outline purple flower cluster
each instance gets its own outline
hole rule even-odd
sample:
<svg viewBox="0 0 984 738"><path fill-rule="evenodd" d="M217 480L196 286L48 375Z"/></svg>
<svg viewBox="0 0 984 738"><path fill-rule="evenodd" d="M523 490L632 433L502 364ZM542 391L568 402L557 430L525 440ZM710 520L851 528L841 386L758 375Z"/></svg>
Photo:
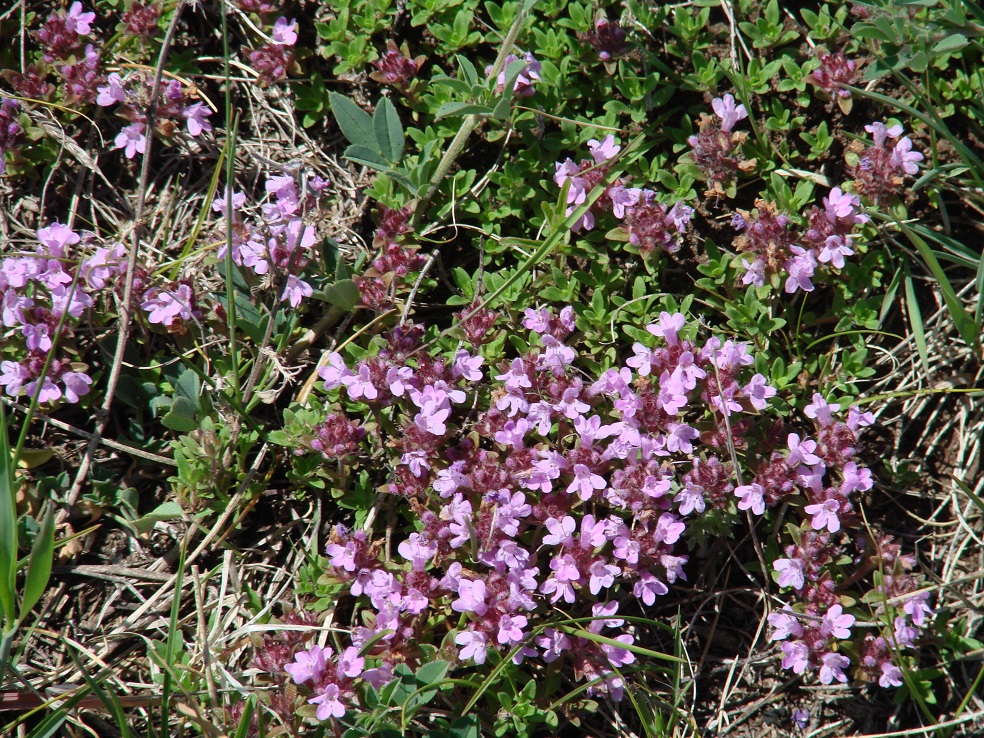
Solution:
<svg viewBox="0 0 984 738"><path fill-rule="evenodd" d="M114 139L115 148L123 149L126 157L131 158L146 151L147 123L147 111L150 106L153 81L151 76L143 72L134 72L123 77L115 72L108 75L106 83L97 88L96 104L103 107L116 107L117 115L130 122ZM212 130L207 118L212 112L201 102L192 102L189 94L178 80L168 80L160 89L155 113L156 131L170 138L184 122L188 135L196 137Z"/></svg>
<svg viewBox="0 0 984 738"><path fill-rule="evenodd" d="M807 216L807 229L801 233L795 231L790 217L778 211L774 204L758 199L754 213L739 210L732 220L732 225L743 233L734 241L738 252L753 254L754 259L750 262L742 257L742 264L746 271L742 281L746 285L764 286L768 282L777 282L781 275L785 275L784 290L791 294L799 290L809 292L815 289L812 280L819 265L829 265L840 270L845 267L845 256L852 256L856 229L869 221L869 217L861 212L860 199L835 187L823 201L823 209L813 206Z"/></svg>
<svg viewBox="0 0 984 738"><path fill-rule="evenodd" d="M0 176L5 172L5 162L4 155L9 151L16 151L22 140L24 131L19 121L19 113L20 107L18 101L11 99L1 99L0 104Z"/></svg>
<svg viewBox="0 0 984 738"><path fill-rule="evenodd" d="M575 222L572 228L575 232L583 228L589 230L594 227L597 216L610 210L616 218L624 221L624 228L636 252L645 257L659 247L672 254L681 247L680 237L685 231L694 211L688 206L678 203L669 208L657 201L655 191L637 188L627 188L620 179L611 183L585 214ZM569 158L555 165L554 183L561 188L567 186L567 216L585 202L591 191L602 182L609 168L608 162L622 149L609 134L600 142L593 139L588 142L592 160L583 159L578 165Z"/></svg>
<svg viewBox="0 0 984 738"><path fill-rule="evenodd" d="M252 50L248 54L249 62L257 73L260 84L272 84L285 80L288 72L295 63L293 48L297 41L297 21L280 16L275 23L271 32L271 42Z"/></svg>
<svg viewBox="0 0 984 738"><path fill-rule="evenodd" d="M558 313L527 308L523 321L534 347L488 374L482 357L460 348L448 359L421 353L423 333L419 328L394 328L379 352L350 366L335 352L318 371L326 389L353 403L364 403L393 430L389 439L371 439L394 455L388 491L407 500L416 529L396 547L403 563L388 561L367 531L336 528L327 550L332 574L370 613L358 618L350 645L358 652L374 641L372 683L389 680L394 664L416 657L416 641L440 639L428 618L448 610L458 614L458 625L447 624L460 661L483 665L493 649L533 668L563 659L583 678L596 681L589 690L620 698L624 687L615 670L633 662L634 634L618 615L623 591L649 607L685 574L686 557L675 550L687 530L686 519L712 506L727 512L736 502L731 463L718 458L728 426L740 446L756 411L766 408L775 390L749 367L755 362L746 345L711 337L700 347L681 335L688 331L683 314L664 314L647 328L656 345L634 344L631 359L591 380L575 367L574 312L569 306ZM366 437L339 411L332 411L317 431L319 451L334 459L359 453L352 449ZM309 701L319 705L319 716L340 716L350 698L349 684L336 678L342 662L325 660L336 671L323 683L312 677ZM599 643L550 622L550 613L557 606L590 612L590 633L612 630L614 643ZM291 668L307 677L309 667L322 674L321 650L312 649Z"/></svg>
<svg viewBox="0 0 984 738"><path fill-rule="evenodd" d="M870 414L850 408L846 422L833 419L841 405L827 402L817 393L804 413L815 422L817 441L791 432L787 437L787 454L774 453L747 489L747 494L766 499L797 493L807 498L803 511L808 519L799 531L796 542L785 549L785 557L773 561L777 584L791 591L797 603L769 616L772 641L782 641L783 666L797 674L816 668L821 683L846 682L852 649L839 642L857 639L852 632L856 616L845 612L832 571L833 564L848 555L855 541L846 531L859 526L853 500L856 493L868 491L873 487L872 472L853 461L858 430L874 421ZM919 629L932 612L927 603L927 592L917 592L917 579L908 573L915 561L899 554L899 547L887 539L881 542L870 564L887 572L875 589L880 602L903 603L903 613L894 619L894 630L889 638L867 634L852 651L861 654L856 674L863 681L877 681L884 687L902 685L901 671L892 661L891 648L912 648ZM875 609L876 616L885 609L880 603Z"/></svg>
<svg viewBox="0 0 984 738"><path fill-rule="evenodd" d="M89 256L82 258L72 252L72 246L88 247L94 242L90 236L85 239L66 225L56 222L36 232L39 243L34 252L4 258L0 264L0 303L5 333L19 335L24 357L19 361L5 360L0 363L0 384L8 396L33 395L40 390L39 401L47 404L62 399L72 404L88 393L92 380L82 366L62 357L52 357L47 373L43 372L46 360L53 349L58 325L62 323L60 340L63 347L73 337L73 326L94 303L94 295L112 283L123 270L124 248L119 244L94 248Z"/></svg>
<svg viewBox="0 0 984 738"><path fill-rule="evenodd" d="M91 33L91 26L96 17L94 12L85 12L81 2L74 2L67 12L51 13L42 27L35 34L42 45L44 61L50 64L57 60L66 60L80 51L83 37Z"/></svg>
<svg viewBox="0 0 984 738"><path fill-rule="evenodd" d="M314 227L305 224L303 216L305 208L311 206L316 196L312 194L303 196L295 176L285 174L266 179L265 188L271 199L262 205L258 218L244 219L245 193L237 192L232 194L232 232L227 237L223 234L224 245L218 250L218 258L225 258L226 243L231 243L232 259L236 265L248 267L259 277L271 280L281 301L286 301L296 308L304 298L314 294L311 285L300 277L312 259L316 236ZM228 204L226 196L219 196L212 204L212 209L224 215Z"/></svg>
<svg viewBox="0 0 984 738"><path fill-rule="evenodd" d="M145 41L153 37L159 31L158 24L161 13L160 7L156 2L143 3L138 0L134 0L121 17L121 29L125 35Z"/></svg>
<svg viewBox="0 0 984 738"><path fill-rule="evenodd" d="M857 65L855 61L846 57L842 51L833 53L818 53L817 58L821 64L806 78L813 84L830 97L850 98L851 94L849 90L844 89L844 85L853 85L858 81L859 73Z"/></svg>
<svg viewBox="0 0 984 738"><path fill-rule="evenodd" d="M407 282L409 274L417 271L424 265L424 259L414 247L405 242L404 237L410 230L412 211L409 207L394 209L381 205L378 216L381 223L375 232L373 244L380 252L363 275L353 278L360 291L361 301L363 305L377 312L384 312L393 307L393 299L396 289Z"/></svg>
<svg viewBox="0 0 984 738"><path fill-rule="evenodd" d="M592 31L579 35L580 40L593 48L602 62L608 63L623 55L627 51L626 33L619 23L603 17L597 19Z"/></svg>
<svg viewBox="0 0 984 738"><path fill-rule="evenodd" d="M389 85L402 92L407 92L410 84L415 78L426 57L420 56L415 59L410 59L405 47L402 51L392 40L387 40L387 48L379 58L371 63L377 70L369 74L370 78L382 84Z"/></svg>
<svg viewBox="0 0 984 738"><path fill-rule="evenodd" d="M902 136L903 128L899 124L888 127L879 121L864 127L872 135L873 143L865 148L856 143L854 152L858 158L857 163L849 169L854 180L854 188L860 195L879 205L884 205L893 199L900 191L906 175L913 176L919 172L919 164L924 158L922 153L912 150L912 142L908 136Z"/></svg>
<svg viewBox="0 0 984 738"><path fill-rule="evenodd" d="M726 192L725 188L731 183L738 171L748 171L755 168L755 160L746 161L740 158L740 148L747 138L747 133L734 131L734 125L749 116L745 106L737 103L731 94L727 94L720 98L715 98L712 102L712 108L717 119L701 114L698 133L689 137L688 142L691 147L690 158L704 176L709 185L708 195L724 196Z"/></svg>

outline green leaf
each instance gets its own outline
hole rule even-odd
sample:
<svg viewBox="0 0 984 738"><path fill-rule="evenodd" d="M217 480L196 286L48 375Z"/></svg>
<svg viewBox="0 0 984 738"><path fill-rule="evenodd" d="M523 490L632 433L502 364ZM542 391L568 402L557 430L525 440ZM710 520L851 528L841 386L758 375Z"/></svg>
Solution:
<svg viewBox="0 0 984 738"><path fill-rule="evenodd" d="M361 294L355 282L350 279L344 279L336 282L325 289L324 296L326 301L347 312L353 311L358 304L361 298Z"/></svg>
<svg viewBox="0 0 984 738"><path fill-rule="evenodd" d="M449 734L450 738L481 738L479 727L479 722L477 716L472 715L457 717L451 724Z"/></svg>
<svg viewBox="0 0 984 738"><path fill-rule="evenodd" d="M200 422L198 416L198 405L184 397L176 397L167 414L161 419L161 423L168 428L182 433L196 430L199 426Z"/></svg>
<svg viewBox="0 0 984 738"><path fill-rule="evenodd" d="M416 674L417 681L422 685L431 685L444 679L450 665L448 661L441 660L430 662L425 664L419 668Z"/></svg>
<svg viewBox="0 0 984 738"><path fill-rule="evenodd" d="M35 538L29 560L19 618L22 621L42 596L48 584L52 567L54 544L54 521L51 504L46 506L40 528Z"/></svg>
<svg viewBox="0 0 984 738"><path fill-rule="evenodd" d="M171 501L163 503L147 514L133 521L131 525L140 535L151 531L158 522L173 520L182 518L183 512L180 504L174 501Z"/></svg>
<svg viewBox="0 0 984 738"><path fill-rule="evenodd" d="M967 37L963 34L959 33L955 33L943 39L934 46L932 51L935 53L941 53L954 52L964 48L969 42Z"/></svg>
<svg viewBox="0 0 984 738"><path fill-rule="evenodd" d="M196 409L200 407L199 399L200 397L200 380L197 374L191 369L185 369L178 377L175 383L175 398L185 398L193 403Z"/></svg>
<svg viewBox="0 0 984 738"><path fill-rule="evenodd" d="M931 374L928 357L928 350L925 335L922 315L917 301L911 275L905 275L906 305L917 349L921 359L924 371L927 377Z"/></svg>
<svg viewBox="0 0 984 738"><path fill-rule="evenodd" d="M331 108L339 128L351 144L364 147L382 155L377 139L374 133L372 117L347 97L338 93L330 92L329 96Z"/></svg>
<svg viewBox="0 0 984 738"><path fill-rule="evenodd" d="M438 109L435 115L435 120L441 120L442 118L463 116L473 114L488 116L492 115L493 110L490 106L459 102L448 102L441 105Z"/></svg>
<svg viewBox="0 0 984 738"><path fill-rule="evenodd" d="M976 347L980 340L977 330L977 326L973 318L965 309L959 299L950 281L929 245L917 234L904 223L897 221L897 223L913 244L939 284L951 317L961 337L969 346Z"/></svg>
<svg viewBox="0 0 984 738"><path fill-rule="evenodd" d="M8 431L4 406L0 405L0 617L0 634L12 627L16 617L15 588L18 543L17 536L16 488L14 477L13 461L9 444Z"/></svg>
<svg viewBox="0 0 984 738"><path fill-rule="evenodd" d="M350 160L377 170L384 170L389 168L390 164L385 159L381 153L374 148L370 148L360 145L352 145L345 150L344 156Z"/></svg>
<svg viewBox="0 0 984 738"><path fill-rule="evenodd" d="M373 116L373 125L376 141L381 152L388 162L395 165L400 159L404 150L404 131L398 113L390 100L384 97L379 102Z"/></svg>

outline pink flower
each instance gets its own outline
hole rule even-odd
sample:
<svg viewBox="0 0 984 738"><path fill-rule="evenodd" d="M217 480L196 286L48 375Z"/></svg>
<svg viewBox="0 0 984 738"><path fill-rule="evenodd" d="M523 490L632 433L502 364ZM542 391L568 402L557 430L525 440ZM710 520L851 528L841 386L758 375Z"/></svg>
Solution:
<svg viewBox="0 0 984 738"><path fill-rule="evenodd" d="M487 613L488 607L486 601L487 589L484 581L480 579L476 580L461 579L458 588L459 598L452 603L452 609L456 612L471 612L480 617Z"/></svg>
<svg viewBox="0 0 984 738"><path fill-rule="evenodd" d="M827 499L820 503L809 505L804 508L805 513L813 516L811 523L812 528L818 531L826 528L829 532L834 533L840 530L840 521L838 515L840 508L840 504L838 500L834 499Z"/></svg>
<svg viewBox="0 0 984 738"><path fill-rule="evenodd" d="M525 635L522 629L526 627L528 623L527 617L520 615L503 615L499 622L498 628L497 639L498 643L505 645L513 645L521 641Z"/></svg>
<svg viewBox="0 0 984 738"><path fill-rule="evenodd" d="M880 665L881 674L878 681L879 685L884 688L893 687L901 687L904 681L901 669L889 661L883 661Z"/></svg>
<svg viewBox="0 0 984 738"><path fill-rule="evenodd" d="M818 393L814 393L812 403L808 405L804 408L804 414L809 418L816 420L820 427L827 427L833 423L832 413L838 412L841 408L840 404L831 404L826 402L822 395Z"/></svg>
<svg viewBox="0 0 984 738"><path fill-rule="evenodd" d="M204 132L208 132L212 130L211 124L205 118L212 114L203 103L194 103L183 108L182 115L185 118L189 135L196 137L200 135Z"/></svg>
<svg viewBox="0 0 984 738"><path fill-rule="evenodd" d="M618 144L615 143L615 139L613 135L609 134L600 142L594 139L589 140L587 146L596 164L601 164L617 155L621 148Z"/></svg>
<svg viewBox="0 0 984 738"><path fill-rule="evenodd" d="M319 720L326 720L331 717L338 718L343 718L346 712L346 708L340 699L340 689L337 684L330 683L324 687L321 693L315 697L308 700L309 704L318 704L316 715Z"/></svg>
<svg viewBox="0 0 984 738"><path fill-rule="evenodd" d="M94 12L83 12L83 5L79 2L74 2L71 6L66 17L66 26L69 30L73 30L80 35L86 35L90 33L91 29L90 24L95 20L96 16Z"/></svg>
<svg viewBox="0 0 984 738"><path fill-rule="evenodd" d="M788 274L784 287L786 293L791 294L799 290L810 292L814 290L812 280L817 264L815 252L811 249L807 250L794 245L789 247L793 257L785 262L784 267Z"/></svg>
<svg viewBox="0 0 984 738"><path fill-rule="evenodd" d="M814 453L817 447L816 442L807 438L801 441L799 435L791 432L788 436L787 441L790 452L786 462L792 469L801 464L813 466L813 465L820 464L822 460Z"/></svg>
<svg viewBox="0 0 984 738"><path fill-rule="evenodd" d="M850 661L847 657L837 653L826 653L821 658L821 667L819 673L819 679L822 684L831 684L834 680L844 683L847 681L847 677L842 671L850 665Z"/></svg>
<svg viewBox="0 0 984 738"><path fill-rule="evenodd" d="M144 134L145 124L140 122L135 122L121 130L114 140L116 148L121 149L125 149L125 156L129 159L134 158L137 153L144 154L146 150L146 137Z"/></svg>
<svg viewBox="0 0 984 738"><path fill-rule="evenodd" d="M80 372L70 372L63 373L60 379L65 387L65 398L68 403L77 403L81 397L89 393L89 388L93 381L87 374Z"/></svg>
<svg viewBox="0 0 984 738"><path fill-rule="evenodd" d="M774 560L773 567L775 571L779 572L778 583L780 587L792 587L797 590L802 589L805 584L804 569L804 562L798 559L791 559L782 558Z"/></svg>
<svg viewBox="0 0 984 738"><path fill-rule="evenodd" d="M744 105L740 104L736 105L735 99L731 94L727 94L722 98L717 98L712 101L712 108L714 112L721 120L721 129L727 132L731 132L735 124L741 120L745 119L748 115Z"/></svg>
<svg viewBox="0 0 984 738"><path fill-rule="evenodd" d="M843 257L853 255L854 251L850 248L851 244L850 237L834 234L826 238L824 246L817 256L817 260L821 263L829 263L834 267L840 269L844 268L846 262Z"/></svg>
<svg viewBox="0 0 984 738"><path fill-rule="evenodd" d="M786 669L790 669L797 674L802 674L806 669L809 664L809 648L803 641L787 641L782 644L782 650L784 655L782 661L782 667Z"/></svg>
<svg viewBox="0 0 984 738"><path fill-rule="evenodd" d="M274 44L292 46L297 42L298 36L296 31L297 27L297 22L292 19L288 19L284 17L280 17L275 23L271 36Z"/></svg>
<svg viewBox="0 0 984 738"><path fill-rule="evenodd" d="M126 92L123 86L121 76L115 72L108 75L106 79L107 85L97 87L98 95L96 99L97 105L104 107L126 102Z"/></svg>
<svg viewBox="0 0 984 738"><path fill-rule="evenodd" d="M333 650L329 648L322 649L319 645L312 645L308 650L300 651L296 654L294 663L284 665L284 670L290 675L296 685L309 681L319 681L326 668L326 660L332 656Z"/></svg>
<svg viewBox="0 0 984 738"><path fill-rule="evenodd" d="M458 634L455 638L455 643L462 647L458 654L461 660L473 659L477 665L481 665L485 663L487 655L487 637L483 633L467 630Z"/></svg>
<svg viewBox="0 0 984 738"><path fill-rule="evenodd" d="M755 515L763 515L765 510L764 487L756 483L737 487L734 492L735 496L739 498L738 509L743 510L751 509Z"/></svg>
<svg viewBox="0 0 984 738"><path fill-rule="evenodd" d="M765 410L768 404L767 400L777 394L777 389L768 385L768 381L764 375L756 373L752 378L750 382L742 389L742 393L748 398L754 408L760 411Z"/></svg>
<svg viewBox="0 0 984 738"><path fill-rule="evenodd" d="M833 604L824 615L821 625L821 634L825 636L831 636L843 640L851 638L851 628L856 620L854 616L843 612L841 605Z"/></svg>
<svg viewBox="0 0 984 738"><path fill-rule="evenodd" d="M768 616L768 622L774 629L770 636L770 641L784 640L791 636L795 638L800 638L803 634L804 630L798 619L787 606L783 612L773 613Z"/></svg>
<svg viewBox="0 0 984 738"><path fill-rule="evenodd" d="M67 247L78 243L82 239L69 226L56 222L40 229L36 233L38 239L46 249L46 254L58 259L65 258L67 254Z"/></svg>
<svg viewBox="0 0 984 738"><path fill-rule="evenodd" d="M569 494L577 493L581 499L586 501L592 498L594 491L604 489L608 486L604 478L599 475L593 473L588 466L581 464L574 464L574 470L575 478L565 491Z"/></svg>

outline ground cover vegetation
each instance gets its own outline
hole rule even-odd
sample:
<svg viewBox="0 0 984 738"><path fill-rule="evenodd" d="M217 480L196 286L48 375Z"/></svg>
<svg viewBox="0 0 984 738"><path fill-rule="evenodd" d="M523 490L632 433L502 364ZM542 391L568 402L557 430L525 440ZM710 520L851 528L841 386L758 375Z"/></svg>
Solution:
<svg viewBox="0 0 984 738"><path fill-rule="evenodd" d="M984 10L959 0L800 3L698 0L689 3L441 0L21 2L0 15L0 305L0 734L20 735L397 736L970 735L984 729L980 627L984 479L981 469Z"/></svg>

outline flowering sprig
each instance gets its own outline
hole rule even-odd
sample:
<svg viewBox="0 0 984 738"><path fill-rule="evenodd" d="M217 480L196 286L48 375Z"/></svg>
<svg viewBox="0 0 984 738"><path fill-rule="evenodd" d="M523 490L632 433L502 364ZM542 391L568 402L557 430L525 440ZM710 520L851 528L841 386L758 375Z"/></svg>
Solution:
<svg viewBox="0 0 984 738"><path fill-rule="evenodd" d="M313 295L313 287L300 276L311 262L316 239L314 227L305 224L303 216L306 208L312 207L316 202L317 195L313 193L302 193L295 176L285 174L268 178L263 186L272 199L261 206L259 216L248 219L243 209L246 202L245 194L238 192L231 194L233 232L223 235L223 243L217 254L219 258L224 258L227 246L231 245L232 260L236 265L248 267L257 276L272 281L277 290L279 299L297 307L303 299ZM216 197L212 205L213 212L225 214L228 204L226 195ZM224 219L220 227L224 229Z"/></svg>
<svg viewBox="0 0 984 738"><path fill-rule="evenodd" d="M734 130L735 125L748 116L745 106L737 103L731 93L711 101L715 118L702 113L698 122L698 132L687 139L692 150L687 155L700 172L709 186L706 195L715 197L734 196L735 190L734 178L739 171L753 171L757 164L755 159L745 160L741 158L741 148L747 138L747 133Z"/></svg>
<svg viewBox="0 0 984 738"><path fill-rule="evenodd" d="M731 225L742 232L735 242L736 251L751 254L754 258L750 261L742 256L741 265L746 270L741 283L761 287L770 282L776 288L782 281L785 292L792 294L798 291L811 292L814 288L813 279L819 267L844 269L845 257L853 255L858 228L871 219L862 212L859 198L836 187L823 200L823 209L814 205L806 215L807 225L805 232L798 232L791 217L778 211L775 205L763 200L757 200L754 212L738 210Z"/></svg>
<svg viewBox="0 0 984 738"><path fill-rule="evenodd" d="M848 682L847 668L854 664L856 677L861 681L877 681L883 688L902 685L902 672L893 661L893 649L912 648L931 611L927 593L918 591L919 579L908 573L915 563L911 556L902 556L889 536L879 540L867 566L882 571L875 578L875 587L864 599L872 604L875 617L885 614L884 602L902 603L903 613L888 622L882 635L854 633L855 615L845 611L846 603L838 593L835 576L838 562L864 559L852 550L859 538L847 532L859 526L855 496L873 487L872 473L854 461L858 430L874 421L870 414L851 408L845 422L834 419L841 407L816 394L804 413L815 422L817 440L789 433L786 454L776 453L763 465L752 484L767 497L769 490L785 495L797 490L808 502L802 509L805 519L795 542L784 549L785 557L773 561L776 582L796 603L770 615L771 641L782 641L783 667L799 674L815 669L820 683ZM849 654L860 655L853 663Z"/></svg>
<svg viewBox="0 0 984 738"><path fill-rule="evenodd" d="M621 179L616 178L574 224L571 230L592 229L601 214L610 211L615 218L623 221L623 225L616 234L610 234L628 241L632 251L647 259L657 248L672 254L678 251L694 210L690 207L679 202L669 207L658 201L656 192L646 189L626 187ZM608 135L602 141L590 140L587 145L593 159L576 164L570 159L555 164L554 182L562 189L567 186L567 216L587 201L588 194L603 181L610 167L609 163L621 150L613 135Z"/></svg>
<svg viewBox="0 0 984 738"><path fill-rule="evenodd" d="M113 139L116 149L123 149L126 157L131 158L146 151L147 117L153 81L150 76L142 72L134 72L123 77L113 71L105 80L106 84L98 86L95 101L101 107L115 107L117 115L131 122ZM197 137L212 130L207 118L212 114L203 102L190 102L191 97L178 80L169 80L160 88L155 115L155 129L161 136L172 137L183 124L189 137Z"/></svg>
<svg viewBox="0 0 984 738"><path fill-rule="evenodd" d="M92 235L84 238L66 225L56 222L36 231L38 242L34 252L4 258L0 264L0 301L6 346L14 346L10 339L19 338L21 358L4 360L0 365L0 384L9 397L38 395L40 403L51 403L60 400L75 404L88 393L92 380L85 370L85 366L66 357L51 355L59 328L62 348L72 340L74 327L95 302L95 296L122 271L123 247L119 244L93 248L87 257L77 251L91 248L94 243Z"/></svg>
<svg viewBox="0 0 984 738"><path fill-rule="evenodd" d="M906 176L913 176L919 172L919 164L924 158L922 152L914 151L911 138L902 135L904 130L900 125L887 126L877 121L864 127L872 136L873 142L866 147L858 141L854 142L848 154L851 174L854 179L854 188L860 195L869 199L877 205L886 205L899 194Z"/></svg>
<svg viewBox="0 0 984 738"><path fill-rule="evenodd" d="M248 52L248 59L250 64L258 74L258 81L265 86L285 80L289 71L296 67L295 57L293 47L297 43L297 20L281 17L276 20L272 29L270 42Z"/></svg>

